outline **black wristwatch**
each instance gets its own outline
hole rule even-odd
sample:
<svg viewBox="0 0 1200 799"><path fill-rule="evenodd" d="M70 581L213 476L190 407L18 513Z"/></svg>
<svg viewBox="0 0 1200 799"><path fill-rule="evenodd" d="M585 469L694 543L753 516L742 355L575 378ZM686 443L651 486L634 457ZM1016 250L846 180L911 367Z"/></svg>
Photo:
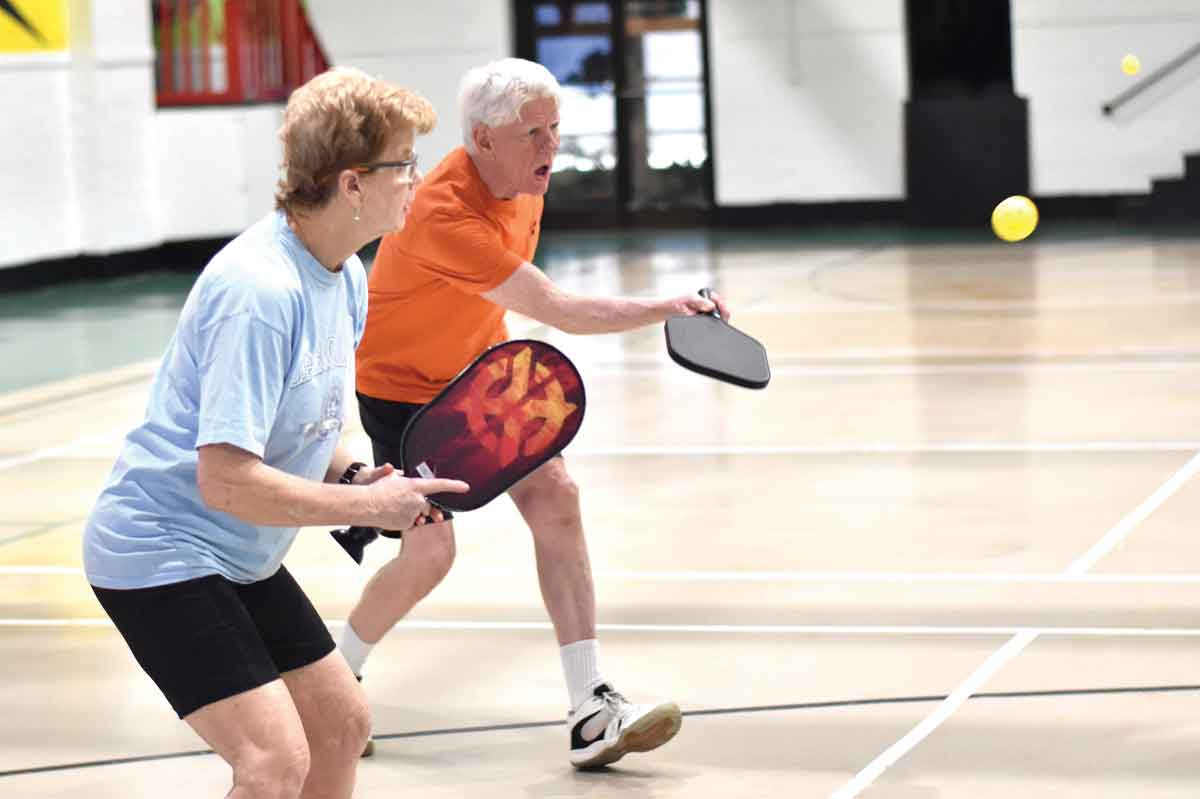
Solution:
<svg viewBox="0 0 1200 799"><path fill-rule="evenodd" d="M347 468L338 481L339 484L351 484L359 471L367 466L362 462L352 462Z"/></svg>

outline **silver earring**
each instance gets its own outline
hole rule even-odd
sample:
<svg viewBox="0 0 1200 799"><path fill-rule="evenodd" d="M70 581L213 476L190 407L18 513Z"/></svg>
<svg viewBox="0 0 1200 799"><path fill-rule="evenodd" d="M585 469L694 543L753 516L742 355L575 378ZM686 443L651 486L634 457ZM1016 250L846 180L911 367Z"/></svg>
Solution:
<svg viewBox="0 0 1200 799"><path fill-rule="evenodd" d="M357 222L360 221L359 209L356 207L354 211L353 221Z"/></svg>

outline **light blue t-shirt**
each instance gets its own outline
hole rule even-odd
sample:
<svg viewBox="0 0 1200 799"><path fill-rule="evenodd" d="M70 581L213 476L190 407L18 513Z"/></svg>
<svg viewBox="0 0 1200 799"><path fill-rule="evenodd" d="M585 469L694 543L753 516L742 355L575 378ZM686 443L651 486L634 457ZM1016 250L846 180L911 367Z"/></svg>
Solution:
<svg viewBox="0 0 1200 799"><path fill-rule="evenodd" d="M196 483L198 446L227 443L260 456L265 464L310 480L323 481L340 435L347 389L354 385L354 351L361 339L367 310L365 270L357 256L352 256L336 274L322 267L290 229L282 212L273 212L232 241L211 260L193 286L154 381L144 419L129 435L86 525L83 542L84 569L91 584L104 588L123 589L155 586L218 573L240 584L265 579L277 571L299 528L253 525L205 506Z"/></svg>

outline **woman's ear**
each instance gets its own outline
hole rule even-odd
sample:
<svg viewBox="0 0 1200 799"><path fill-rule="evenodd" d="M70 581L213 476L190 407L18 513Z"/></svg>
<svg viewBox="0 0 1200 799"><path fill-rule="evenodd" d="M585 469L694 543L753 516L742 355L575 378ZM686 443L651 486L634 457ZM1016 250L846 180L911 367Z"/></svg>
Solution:
<svg viewBox="0 0 1200 799"><path fill-rule="evenodd" d="M362 187L360 176L355 171L348 169L344 169L339 173L338 184L339 193L345 195L348 199L361 201Z"/></svg>

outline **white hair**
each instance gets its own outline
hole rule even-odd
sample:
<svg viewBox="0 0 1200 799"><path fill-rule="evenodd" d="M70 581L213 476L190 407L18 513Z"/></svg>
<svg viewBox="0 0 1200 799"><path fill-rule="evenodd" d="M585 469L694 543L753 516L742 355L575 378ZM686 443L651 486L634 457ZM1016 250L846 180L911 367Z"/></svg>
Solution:
<svg viewBox="0 0 1200 799"><path fill-rule="evenodd" d="M557 109L561 103L560 87L552 73L541 64L517 58L504 58L467 71L460 84L457 103L461 122L463 143L468 153L477 154L472 132L481 124L493 128L519 121L521 108L531 100L552 99Z"/></svg>

